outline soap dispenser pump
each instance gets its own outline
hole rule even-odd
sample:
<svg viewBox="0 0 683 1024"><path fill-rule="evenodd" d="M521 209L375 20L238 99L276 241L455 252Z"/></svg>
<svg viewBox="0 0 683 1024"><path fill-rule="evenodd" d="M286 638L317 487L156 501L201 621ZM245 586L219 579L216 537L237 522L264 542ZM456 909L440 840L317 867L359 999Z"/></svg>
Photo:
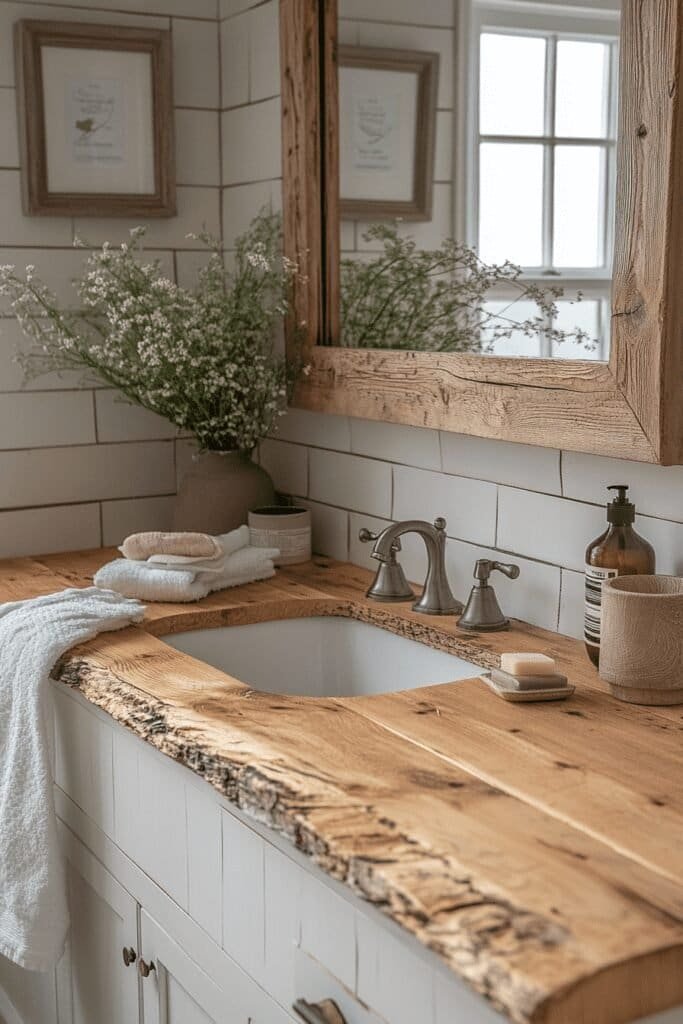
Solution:
<svg viewBox="0 0 683 1024"><path fill-rule="evenodd" d="M584 636L587 653L594 664L599 666L601 624L602 587L605 581L621 575L655 574L655 553L653 547L633 529L636 512L635 506L628 498L628 484L609 485L608 491L617 491L616 496L606 505L608 529L587 547L585 562L585 603Z"/></svg>

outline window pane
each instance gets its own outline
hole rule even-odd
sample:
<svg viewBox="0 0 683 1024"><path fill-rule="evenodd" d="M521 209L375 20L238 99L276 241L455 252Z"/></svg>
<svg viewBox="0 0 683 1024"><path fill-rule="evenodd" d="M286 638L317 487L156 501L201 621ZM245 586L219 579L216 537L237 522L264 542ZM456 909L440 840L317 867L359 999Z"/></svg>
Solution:
<svg viewBox="0 0 683 1024"><path fill-rule="evenodd" d="M540 266L542 258L543 145L534 144L497 143L483 143L480 147L479 240L479 254L485 262L501 263L508 260L523 266Z"/></svg>
<svg viewBox="0 0 683 1024"><path fill-rule="evenodd" d="M542 353L542 341L539 335L526 336L521 330L514 330L513 324L538 316L538 308L534 303L523 300L513 302L501 299L487 301L484 305L485 312L491 315L492 319L482 333L484 343L486 347L486 354L506 356L540 357ZM493 340L493 329L499 325L505 329L513 327L511 337Z"/></svg>
<svg viewBox="0 0 683 1024"><path fill-rule="evenodd" d="M542 135L544 130L545 76L546 40L540 37L482 33L480 48L480 134Z"/></svg>
<svg viewBox="0 0 683 1024"><path fill-rule="evenodd" d="M556 115L555 133L559 136L580 137L605 137L607 133L607 118L609 47L606 43L569 40L559 40L557 44Z"/></svg>
<svg viewBox="0 0 683 1024"><path fill-rule="evenodd" d="M605 163L605 151L598 146L557 146L555 152L555 176L553 264L558 267L580 267L591 268L603 265L605 215L603 207Z"/></svg>
<svg viewBox="0 0 683 1024"><path fill-rule="evenodd" d="M608 317L604 318L607 322L603 324L603 304L599 299L583 299L578 302L570 302L569 288L566 290L567 298L557 301L558 315L553 326L566 331L585 330L590 338L587 342L571 341L553 342L552 353L554 357L568 359L604 360L608 358L609 339L606 335L608 329Z"/></svg>

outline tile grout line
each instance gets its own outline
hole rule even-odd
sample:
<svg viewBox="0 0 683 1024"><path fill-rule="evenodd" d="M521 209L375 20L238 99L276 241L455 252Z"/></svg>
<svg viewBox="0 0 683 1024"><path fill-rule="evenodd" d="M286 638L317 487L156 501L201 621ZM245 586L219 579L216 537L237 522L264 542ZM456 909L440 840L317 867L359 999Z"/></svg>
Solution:
<svg viewBox="0 0 683 1024"><path fill-rule="evenodd" d="M562 601L563 585L564 571L562 567L560 567L560 573L559 590L557 611L556 624L556 632L560 633L559 632L560 623L561 617Z"/></svg>
<svg viewBox="0 0 683 1024"><path fill-rule="evenodd" d="M499 516L500 502L499 485L496 485L496 504L495 513L494 536L494 546L497 550L498 545L499 525Z"/></svg>

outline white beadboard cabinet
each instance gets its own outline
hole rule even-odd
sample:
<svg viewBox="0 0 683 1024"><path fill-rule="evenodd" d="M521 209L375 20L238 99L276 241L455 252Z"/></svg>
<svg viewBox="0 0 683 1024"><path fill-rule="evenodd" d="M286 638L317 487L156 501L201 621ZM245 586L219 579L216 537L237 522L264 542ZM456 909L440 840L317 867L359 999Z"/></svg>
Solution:
<svg viewBox="0 0 683 1024"><path fill-rule="evenodd" d="M473 993L420 944L345 887L328 878L277 834L244 816L193 773L165 757L62 684L53 684L56 807L67 861L72 927L65 955L53 975L24 972L0 957L0 1024L302 1024L292 1005L300 998L312 1003L333 998L348 1024L504 1024L504 1018ZM683 1024L683 1011L652 1017L647 1024Z"/></svg>
<svg viewBox="0 0 683 1024"><path fill-rule="evenodd" d="M64 989L70 992L72 1007L61 1007L60 1020L66 1016L71 1024L117 1024L121 1021L135 1021L138 1015L139 997L137 972L133 963L126 967L122 955L123 948L135 949L137 945L137 905L135 899L83 848L76 864L73 860L68 866L69 902L72 922L67 952L58 970L64 975Z"/></svg>

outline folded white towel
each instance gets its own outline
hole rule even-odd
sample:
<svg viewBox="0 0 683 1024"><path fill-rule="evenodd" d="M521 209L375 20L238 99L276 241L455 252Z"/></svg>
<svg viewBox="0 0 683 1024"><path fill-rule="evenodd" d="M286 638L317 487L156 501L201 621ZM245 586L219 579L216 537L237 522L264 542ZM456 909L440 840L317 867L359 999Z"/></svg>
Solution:
<svg viewBox="0 0 683 1024"><path fill-rule="evenodd" d="M228 533L209 538L216 546L215 553L209 556L186 555L162 553L151 554L145 559L133 559L146 567L177 569L180 568L195 571L222 571L222 562L228 556L249 545L250 537L248 526L244 525ZM118 548L125 557L129 558L127 551L128 540Z"/></svg>
<svg viewBox="0 0 683 1024"><path fill-rule="evenodd" d="M245 525L226 534L213 537L219 547L219 553L211 558L198 558L194 556L186 556L159 554L150 556L143 564L148 567L163 569L181 569L196 572L203 572L224 573L226 566L226 559L249 545L250 536L249 527Z"/></svg>
<svg viewBox="0 0 683 1024"><path fill-rule="evenodd" d="M278 549L245 547L226 557L221 572L196 572L185 569L153 568L148 564L122 559L115 560L105 565L96 574L93 580L96 584L145 601L174 603L195 601L207 596L210 592L272 577L275 572L273 560L279 553Z"/></svg>
<svg viewBox="0 0 683 1024"><path fill-rule="evenodd" d="M69 924L64 868L60 852L53 800L47 724L47 687L49 672L68 649L105 631L117 630L143 618L144 606L114 593L92 588L68 589L50 596L0 605L0 953L23 967L34 970L52 970L62 954Z"/></svg>

